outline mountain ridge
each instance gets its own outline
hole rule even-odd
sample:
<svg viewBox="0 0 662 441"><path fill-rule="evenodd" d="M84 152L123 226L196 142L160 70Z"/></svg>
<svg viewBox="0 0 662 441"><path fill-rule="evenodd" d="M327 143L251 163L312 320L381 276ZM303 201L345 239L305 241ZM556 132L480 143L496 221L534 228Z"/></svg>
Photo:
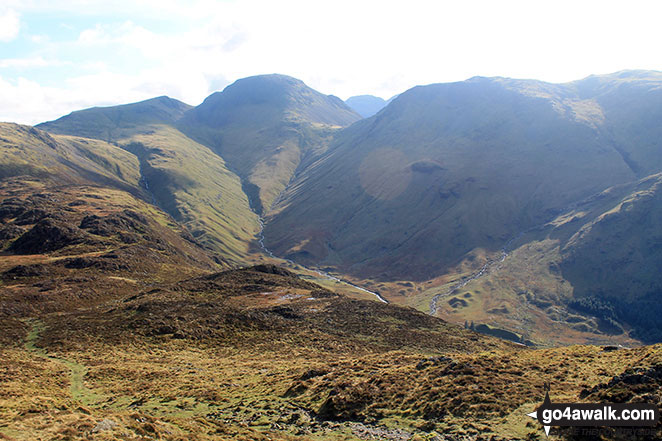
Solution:
<svg viewBox="0 0 662 441"><path fill-rule="evenodd" d="M186 223L199 239L237 263L248 262L261 252L254 240L260 228L259 216L265 216L264 243L279 256L335 273L394 301L426 309L431 299L456 284L457 277L467 277L492 265L513 247L524 247L519 236L529 237L533 243L546 243L546 236L534 237L529 231L551 221L583 200L612 187L637 181L662 169L657 140L661 72L623 71L560 84L500 77L475 77L459 82L417 86L399 95L377 114L361 120L336 98L317 93L299 80L283 75L265 75L245 78L208 97L204 103L170 118L168 124L128 124L126 120L115 126L124 137L118 143L139 157L143 183L156 189L152 197L174 217ZM566 286L583 286L566 255L545 245L544 259L565 270L559 281L543 267L539 277L560 290L555 297L541 294L530 302L564 302L583 297L579 288L575 297L566 293ZM512 293L496 290L495 298L479 303L477 294L469 300L449 296L454 308L440 310L461 322L475 310L460 305L487 305L501 298L503 304L484 307L493 311L508 311ZM232 177L223 190L200 191L214 186L204 175ZM133 104L133 108L172 102L166 97ZM514 325L498 314L486 313L494 325ZM191 181L201 157L209 169ZM563 322L565 326L597 330L588 320L578 325ZM509 263L531 253L530 248L507 257ZM66 117L50 124L51 128L67 122ZM466 289L482 284L482 279L471 282ZM216 194L227 195L218 202L213 199ZM647 269L635 278L646 278Z"/></svg>
<svg viewBox="0 0 662 441"><path fill-rule="evenodd" d="M164 97L138 107L148 110L135 121L136 107L83 111L37 128L0 122L0 439L115 439L309 441L384 439L394 441L493 441L541 439L544 429L525 415L537 408L551 383L554 402L662 404L662 345L640 345L662 341L659 297L662 293L662 175L657 138L661 107L658 80L638 71L566 86L499 78L411 88L371 118L360 119L332 98L310 90L298 80L270 76L266 83L280 82L269 101L258 90L214 97L228 102L209 110L207 125L190 124L182 107ZM365 287L390 303L346 289L339 277ZM565 440L584 439L584 433L559 430L553 435ZM271 255L270 247L283 256L316 266L312 270ZM650 439L661 439L662 423L647 431ZM605 440L621 434L610 427L599 434ZM173 103L178 111L161 113L163 103ZM438 303L433 315L427 312L432 299Z"/></svg>
<svg viewBox="0 0 662 441"><path fill-rule="evenodd" d="M56 120L46 122L36 125L35 127L52 133L74 135L90 138L101 139L108 142L127 136L127 130L135 129L141 124L145 125L152 124L171 124L182 117L184 113L193 107L178 100L165 96L161 96L138 102L116 106L96 107L72 112Z"/></svg>

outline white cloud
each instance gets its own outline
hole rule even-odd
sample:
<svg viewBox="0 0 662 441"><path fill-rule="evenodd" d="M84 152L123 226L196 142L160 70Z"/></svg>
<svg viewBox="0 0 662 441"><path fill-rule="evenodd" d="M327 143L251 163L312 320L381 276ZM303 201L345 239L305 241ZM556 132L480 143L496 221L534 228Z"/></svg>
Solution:
<svg viewBox="0 0 662 441"><path fill-rule="evenodd" d="M41 87L23 70L24 80L5 79L0 100L11 97L7 93L28 94L28 99L13 98L21 112L11 119L33 122L54 118L75 109L96 104L117 104L164 94L196 105L210 93L241 77L265 73L282 73L298 77L319 91L345 97L368 93L388 98L415 85L462 80L476 75L533 78L556 82L569 81L595 73L605 73L627 68L662 69L657 46L662 37L662 29L657 22L662 13L662 2L644 0L628 3L606 0L536 2L525 0L442 2L411 0L407 2L338 0L326 4L301 0L262 1L166 0L120 0L113 2L86 0L53 1L41 0L3 0L26 19L33 12L58 12L54 16L70 15L80 21L89 16L89 24L74 41L60 43L49 41L45 59L58 58L57 44L67 44L67 51L90 54L57 88ZM32 62L39 68L41 52L22 60L1 60L7 65ZM29 98L38 95L45 105ZM35 104L31 115L27 102Z"/></svg>
<svg viewBox="0 0 662 441"><path fill-rule="evenodd" d="M39 57L22 58L4 59L0 59L0 68L26 68L45 67L59 63L45 60L44 58L39 56Z"/></svg>
<svg viewBox="0 0 662 441"><path fill-rule="evenodd" d="M43 44L47 43L51 40L50 39L48 35L33 35L29 37L31 41L36 44Z"/></svg>
<svg viewBox="0 0 662 441"><path fill-rule="evenodd" d="M14 40L18 36L20 29L20 21L18 13L12 9L8 9L3 12L0 11L0 42L8 42Z"/></svg>
<svg viewBox="0 0 662 441"><path fill-rule="evenodd" d="M101 105L110 105L137 101L155 96L139 89L136 79L127 76L102 74L97 76L83 77L73 79L60 87L50 87L42 86L37 82L21 77L14 81L9 81L0 77L0 100L3 104L0 108L0 121L8 121L29 124L35 124L56 118L69 113L74 110Z"/></svg>

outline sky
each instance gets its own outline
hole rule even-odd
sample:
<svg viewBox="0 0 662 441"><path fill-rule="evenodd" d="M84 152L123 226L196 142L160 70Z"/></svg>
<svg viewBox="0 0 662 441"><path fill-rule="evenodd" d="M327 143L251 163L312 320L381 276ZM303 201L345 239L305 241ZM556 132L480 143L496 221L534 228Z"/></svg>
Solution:
<svg viewBox="0 0 662 441"><path fill-rule="evenodd" d="M82 108L120 104L166 95L194 105L241 77L275 72L294 76L321 92L345 99L353 95L370 94L387 98L420 84L459 81L478 75L536 79L553 82L564 82L625 69L662 70L659 44L662 40L662 1L525 0L400 1L234 0L113 0L0 0L0 120L31 124L50 120Z"/></svg>

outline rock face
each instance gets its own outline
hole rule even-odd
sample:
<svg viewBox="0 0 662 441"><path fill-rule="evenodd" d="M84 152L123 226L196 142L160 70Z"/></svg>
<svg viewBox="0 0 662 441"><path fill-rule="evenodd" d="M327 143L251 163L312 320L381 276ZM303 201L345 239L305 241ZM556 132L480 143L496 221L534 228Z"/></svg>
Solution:
<svg viewBox="0 0 662 441"><path fill-rule="evenodd" d="M13 242L9 249L16 254L40 254L55 251L65 247L81 243L85 241L86 235L79 228L72 227L61 221L51 218L46 218L41 220L25 233Z"/></svg>
<svg viewBox="0 0 662 441"><path fill-rule="evenodd" d="M92 429L92 433L96 433L106 431L112 430L119 425L119 424L112 420L109 419L105 419L101 421Z"/></svg>
<svg viewBox="0 0 662 441"><path fill-rule="evenodd" d="M117 235L123 243L134 243L138 242L142 239L150 239L147 226L149 222L145 216L126 209L123 213L117 213L102 217L97 215L89 215L82 219L79 228L95 235L109 237Z"/></svg>

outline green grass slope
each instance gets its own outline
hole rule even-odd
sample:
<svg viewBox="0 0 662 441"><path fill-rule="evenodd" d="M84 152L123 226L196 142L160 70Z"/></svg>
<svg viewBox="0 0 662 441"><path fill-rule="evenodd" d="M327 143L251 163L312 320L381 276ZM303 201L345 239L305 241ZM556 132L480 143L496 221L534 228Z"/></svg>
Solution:
<svg viewBox="0 0 662 441"><path fill-rule="evenodd" d="M136 154L141 163L143 179L154 198L154 202L187 227L198 241L221 255L222 259L237 264L243 263L249 253L249 248L259 229L258 217L250 210L248 198L243 192L239 178L228 170L223 159L204 146L200 145L172 127L166 126L153 126L149 134L138 134L121 141L123 147Z"/></svg>
<svg viewBox="0 0 662 441"><path fill-rule="evenodd" d="M250 246L259 229L257 217L252 211L239 179L233 172L229 171L224 160L208 148L194 141L172 126L191 106L166 97L161 97L141 102L113 107L88 109L72 113L57 120L38 125L51 133L86 136L95 139L107 140L125 150L139 166L140 184L146 194L145 199L156 204L186 226L199 241L211 250L220 254L220 260L236 264L247 263Z"/></svg>
<svg viewBox="0 0 662 441"><path fill-rule="evenodd" d="M140 170L139 163L135 156L116 146L99 140L60 135L51 135L41 130L28 126L9 123L0 123L0 180L24 175L47 179L60 184L74 184L91 183L123 189L139 196L145 195L140 186Z"/></svg>
<svg viewBox="0 0 662 441"><path fill-rule="evenodd" d="M638 115L659 108L660 75L650 72L644 80L625 73L599 78L602 87L590 89L591 78L578 82L558 85L540 82L497 78L474 78L464 82L416 87L400 95L379 114L359 122L337 134L327 154L293 180L266 227L266 244L279 255L310 264L327 266L355 276L391 280L426 280L440 275L479 252L497 253L512 236L549 220L572 203L611 186L636 180L658 166L661 156L655 146L659 127L650 121L637 124L638 138L650 140L645 146L623 141L621 134L631 122L617 112L619 102L628 103L631 114Z"/></svg>

